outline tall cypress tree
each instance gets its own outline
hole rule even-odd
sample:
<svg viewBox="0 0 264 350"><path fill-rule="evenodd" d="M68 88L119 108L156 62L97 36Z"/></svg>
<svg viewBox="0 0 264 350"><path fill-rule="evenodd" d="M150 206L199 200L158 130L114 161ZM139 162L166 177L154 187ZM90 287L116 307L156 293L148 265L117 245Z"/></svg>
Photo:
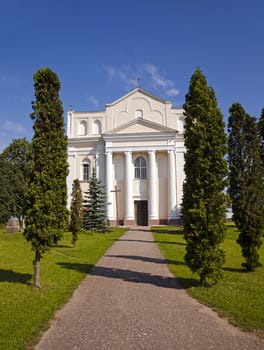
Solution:
<svg viewBox="0 0 264 350"><path fill-rule="evenodd" d="M39 273L41 255L60 239L64 230L67 226L68 218L68 212L66 208L67 194L66 179L68 171L67 156L67 141L65 136L62 103L59 98L60 82L56 74L48 68L41 68L34 76L35 100L32 104L33 110L31 117L34 122L33 128L35 132L32 141L32 170L30 175L29 188L27 196L27 208L26 227L24 233L27 240L31 242L32 248L35 252L35 258L34 281L35 286L40 286Z"/></svg>
<svg viewBox="0 0 264 350"><path fill-rule="evenodd" d="M226 185L227 167L227 163L224 157L226 152L226 138L224 127L223 117L217 105L217 101L213 89L207 86L207 81L199 68L194 73L191 78L189 89L184 106L186 118L185 121L185 145L186 149L185 158L185 164L184 168L186 176L183 187L183 207L184 235L187 242L185 260L189 268L194 272L199 274L201 284L205 285L208 278L211 283L216 283L218 279L222 276L221 268L224 262L224 253L219 246L223 240L225 233L226 209L224 189Z"/></svg>
<svg viewBox="0 0 264 350"><path fill-rule="evenodd" d="M260 143L261 157L263 168L264 170L264 107L261 112L261 113L258 124L258 132L260 139Z"/></svg>
<svg viewBox="0 0 264 350"><path fill-rule="evenodd" d="M239 237L237 241L240 245L242 249L242 254L246 261L242 265L249 271L253 270L260 265L258 250L261 245L261 238L263 230L264 220L264 212L263 203L264 199L263 174L263 170L261 160L261 152L257 126L255 118L248 115L239 103L234 103L229 110L230 114L228 124L229 137L228 140L228 149L229 171L230 185L229 192L232 202L233 218L239 230Z"/></svg>
<svg viewBox="0 0 264 350"><path fill-rule="evenodd" d="M82 192L79 180L75 179L73 182L72 189L72 196L70 212L70 222L69 229L72 233L72 241L74 248L78 237L78 233L81 229L82 227L83 215L83 201Z"/></svg>
<svg viewBox="0 0 264 350"><path fill-rule="evenodd" d="M100 181L96 177L95 169L93 169L91 177L89 181L89 187L87 191L84 195L83 216L83 226L85 230L101 232L105 232L109 230L108 229L106 223L107 222L106 217L106 199L104 191L103 193L103 188Z"/></svg>

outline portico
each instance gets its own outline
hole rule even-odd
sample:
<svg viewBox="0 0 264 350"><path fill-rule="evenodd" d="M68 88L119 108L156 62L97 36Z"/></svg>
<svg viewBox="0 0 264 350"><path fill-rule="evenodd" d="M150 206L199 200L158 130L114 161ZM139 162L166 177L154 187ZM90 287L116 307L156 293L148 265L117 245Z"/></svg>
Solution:
<svg viewBox="0 0 264 350"><path fill-rule="evenodd" d="M167 223L176 223L179 214L177 208L180 207L180 203L177 203L176 182L175 161L175 150L140 150L131 148L122 152L115 152L112 150L106 150L106 170L107 174L106 181L107 207L107 215L110 225L115 225L117 218L125 226L136 225L137 221L135 203L142 202L147 203L147 210L148 216L147 225L155 225ZM159 193L159 189L163 179L159 177L160 170L157 161L157 154L168 159L167 164L167 168L168 177L166 193ZM124 182L115 177L115 169L113 165L116 165L116 158L119 162L122 158L124 162ZM138 168L135 168L135 161L141 157L146 161L147 166L145 174L136 174ZM167 206L167 215L161 219L159 209L159 200L162 200L164 209ZM113 193L113 188L115 184L120 192L117 197ZM116 207L120 208L118 218L117 217ZM119 171L123 171L119 164ZM161 170L165 172L166 168ZM116 203L116 197L119 202Z"/></svg>

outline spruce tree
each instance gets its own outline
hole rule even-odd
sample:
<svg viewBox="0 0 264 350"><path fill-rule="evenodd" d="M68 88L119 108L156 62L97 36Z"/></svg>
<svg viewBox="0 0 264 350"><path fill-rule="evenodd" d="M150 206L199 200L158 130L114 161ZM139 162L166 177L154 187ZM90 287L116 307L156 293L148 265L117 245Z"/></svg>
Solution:
<svg viewBox="0 0 264 350"><path fill-rule="evenodd" d="M184 235L187 242L185 260L188 266L191 270L199 275L201 284L205 285L208 278L212 284L222 277L222 272L221 268L224 262L224 253L219 246L223 239L225 234L226 212L226 207L224 190L226 185L227 167L227 163L224 157L226 152L226 135L224 129L224 124L223 117L217 105L217 101L213 89L207 86L207 81L199 68L194 73L191 78L189 89L184 106L186 119L185 120L185 146L186 148L184 169L186 177L183 186L183 206L182 210L184 223Z"/></svg>
<svg viewBox="0 0 264 350"><path fill-rule="evenodd" d="M79 180L75 179L73 182L72 188L72 192L71 196L72 196L70 211L70 222L69 229L72 233L72 242L74 247L75 247L77 239L78 239L78 232L82 229L83 209L82 210L83 201L82 192Z"/></svg>
<svg viewBox="0 0 264 350"><path fill-rule="evenodd" d="M26 227L24 233L27 240L31 242L32 248L35 252L34 271L34 285L40 287L39 272L41 255L59 240L68 224L68 212L66 208L67 194L66 179L68 171L67 156L67 140L65 136L62 104L59 98L60 82L56 74L48 68L40 68L34 76L35 100L32 104L33 110L31 117L34 122L33 128L34 134L32 141L32 167L29 182L29 189L27 195L27 208Z"/></svg>
<svg viewBox="0 0 264 350"><path fill-rule="evenodd" d="M261 238L263 230L264 218L263 202L264 198L263 177L263 170L261 160L261 156L260 141L258 135L258 130L255 118L248 115L239 103L234 103L229 110L230 114L228 124L229 137L228 140L228 149L229 171L230 184L229 193L232 201L233 219L239 231L239 237L237 241L240 244L245 261L242 265L250 272L260 265L258 250L261 245Z"/></svg>
<svg viewBox="0 0 264 350"><path fill-rule="evenodd" d="M96 177L95 169L93 169L91 177L89 181L89 187L87 191L86 191L84 195L83 216L83 228L89 231L106 232L108 231L106 223L107 222L106 217L106 199L104 191L103 193L103 188L100 181Z"/></svg>

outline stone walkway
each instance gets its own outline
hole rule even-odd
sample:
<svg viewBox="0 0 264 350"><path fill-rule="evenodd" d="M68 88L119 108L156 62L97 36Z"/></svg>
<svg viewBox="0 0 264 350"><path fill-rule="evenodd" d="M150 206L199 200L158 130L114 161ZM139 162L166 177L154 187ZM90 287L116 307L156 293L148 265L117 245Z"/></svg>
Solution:
<svg viewBox="0 0 264 350"><path fill-rule="evenodd" d="M99 349L120 350L132 349L171 350L184 350L188 349L197 350L217 349L222 350L264 350L264 343L256 337L242 332L217 316L213 311L189 297L184 289L179 288L177 282L168 270L163 256L153 241L152 233L147 228L130 230L117 241L100 260L89 276L84 280L74 293L70 301L58 312L49 329L44 335L35 350L95 350Z"/></svg>

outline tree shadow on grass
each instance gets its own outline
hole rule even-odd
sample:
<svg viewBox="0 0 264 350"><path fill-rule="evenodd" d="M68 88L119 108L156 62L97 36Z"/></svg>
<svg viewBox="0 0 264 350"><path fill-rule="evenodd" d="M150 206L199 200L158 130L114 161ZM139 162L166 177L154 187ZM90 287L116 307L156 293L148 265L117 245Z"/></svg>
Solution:
<svg viewBox="0 0 264 350"><path fill-rule="evenodd" d="M190 278L178 278L178 282L179 284L182 288L183 289L189 289L189 288L201 286L201 285L198 279Z"/></svg>
<svg viewBox="0 0 264 350"><path fill-rule="evenodd" d="M95 265L90 264L74 263L59 262L56 264L63 268L71 269L72 270L76 270L82 273L86 273L85 274L89 273L94 266Z"/></svg>
<svg viewBox="0 0 264 350"><path fill-rule="evenodd" d="M30 279L31 281L32 275L30 274L16 272L12 270L6 270L0 269L0 282L9 282L25 284L29 284Z"/></svg>
<svg viewBox="0 0 264 350"><path fill-rule="evenodd" d="M55 247L53 248L73 248L73 245L67 245L61 244L57 244L53 246Z"/></svg>
<svg viewBox="0 0 264 350"><path fill-rule="evenodd" d="M243 273L247 273L247 270L242 267L240 268L225 267L221 268L225 271L230 272Z"/></svg>
<svg viewBox="0 0 264 350"><path fill-rule="evenodd" d="M179 245L186 246L186 243L182 242L177 242L163 241L158 240L154 242L164 244L175 245Z"/></svg>
<svg viewBox="0 0 264 350"><path fill-rule="evenodd" d="M183 230L181 228L171 229L158 229L152 228L152 232L158 234L166 234L179 235L183 235Z"/></svg>

